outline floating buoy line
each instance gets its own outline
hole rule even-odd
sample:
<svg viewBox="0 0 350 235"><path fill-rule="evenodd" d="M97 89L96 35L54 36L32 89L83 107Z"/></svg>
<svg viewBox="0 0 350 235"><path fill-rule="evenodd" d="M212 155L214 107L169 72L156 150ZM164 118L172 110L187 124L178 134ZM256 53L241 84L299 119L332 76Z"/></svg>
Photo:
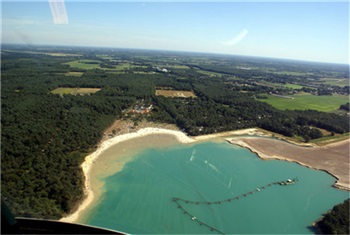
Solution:
<svg viewBox="0 0 350 235"><path fill-rule="evenodd" d="M183 207L182 203L188 204L203 205L222 204L232 202L241 198L246 197L267 188L272 186L275 185L279 185L284 186L294 184L299 179L295 178L294 179L290 179L282 181L274 182L268 184L255 189L247 193L234 197L222 200L216 201L193 201L176 197L173 197L172 201L176 203L178 209L182 210L182 211L184 215L189 217L192 221L197 222L200 226L204 226L208 227L211 231L216 232L220 234L225 234L225 233L210 225L200 220L194 215L193 215Z"/></svg>

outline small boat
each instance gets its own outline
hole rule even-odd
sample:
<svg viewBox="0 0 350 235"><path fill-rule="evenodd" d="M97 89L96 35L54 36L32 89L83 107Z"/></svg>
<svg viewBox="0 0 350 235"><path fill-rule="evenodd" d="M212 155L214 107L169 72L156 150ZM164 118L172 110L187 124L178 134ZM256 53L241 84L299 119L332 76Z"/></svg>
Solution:
<svg viewBox="0 0 350 235"><path fill-rule="evenodd" d="M192 220L196 220L196 217L192 217Z"/></svg>
<svg viewBox="0 0 350 235"><path fill-rule="evenodd" d="M260 192L260 189L258 188L255 189L259 192Z"/></svg>

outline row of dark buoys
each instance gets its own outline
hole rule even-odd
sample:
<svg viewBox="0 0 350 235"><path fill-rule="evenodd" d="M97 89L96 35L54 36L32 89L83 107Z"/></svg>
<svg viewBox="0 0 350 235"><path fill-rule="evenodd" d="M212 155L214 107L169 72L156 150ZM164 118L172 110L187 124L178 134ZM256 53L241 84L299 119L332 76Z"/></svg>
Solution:
<svg viewBox="0 0 350 235"><path fill-rule="evenodd" d="M174 198L173 202L174 201L177 205L178 203L178 208L182 210L184 215L190 216L188 217L193 221L197 222L200 226L205 226L209 228L211 232L212 231L214 232L217 231L215 232L222 234L226 234L217 229L209 225L202 221L198 220L195 216L191 214L181 206L182 205L178 202L177 198Z"/></svg>
<svg viewBox="0 0 350 235"><path fill-rule="evenodd" d="M223 200L211 202L203 201L192 201L185 199L174 197L173 200L176 201L183 201L188 204L188 203L197 204L195 205L204 204L209 204L207 205L216 204L220 204L226 202L231 202L231 201L240 199L241 197L245 197L249 195L251 195L256 192L260 192L261 190L271 186L274 185L287 185L295 183L297 180L298 179L294 179L292 180L289 179L285 181L273 182L264 186L261 186L261 187L247 193L240 195L242 196L238 196L231 198L230 198Z"/></svg>
<svg viewBox="0 0 350 235"><path fill-rule="evenodd" d="M236 197L230 198L223 200L211 202L197 201L192 201L175 197L174 196L173 200L178 206L178 208L182 210L184 214L189 216L192 220L198 222L202 227L203 225L207 227L212 231L215 231L221 234L225 234L217 229L199 220L193 215L192 215L187 211L186 211L180 203L181 201L186 203L187 204L189 203L198 205L203 204L211 205L212 204L219 204L227 202L231 202L234 200L238 200L242 197L247 197L245 196L251 195L256 192L260 192L263 189L265 189L273 185L287 185L294 184L297 180L297 178L296 178L292 180L289 179L284 181L274 182L271 183L261 187L249 192Z"/></svg>

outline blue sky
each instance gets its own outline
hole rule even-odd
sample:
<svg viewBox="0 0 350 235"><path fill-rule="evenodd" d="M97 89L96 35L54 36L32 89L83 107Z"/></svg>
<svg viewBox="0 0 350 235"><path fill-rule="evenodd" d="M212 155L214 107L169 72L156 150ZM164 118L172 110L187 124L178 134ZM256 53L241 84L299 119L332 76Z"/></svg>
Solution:
<svg viewBox="0 0 350 235"><path fill-rule="evenodd" d="M92 46L128 48L137 48L204 52L282 58L349 64L349 2L294 2L290 3L278 2L185 2L126 2L112 1L102 2L86 1L82 2L72 1L66 1L65 6L67 17L63 22L55 21L48 2L39 1L35 2L26 1L22 2L2 2L2 43L63 45Z"/></svg>

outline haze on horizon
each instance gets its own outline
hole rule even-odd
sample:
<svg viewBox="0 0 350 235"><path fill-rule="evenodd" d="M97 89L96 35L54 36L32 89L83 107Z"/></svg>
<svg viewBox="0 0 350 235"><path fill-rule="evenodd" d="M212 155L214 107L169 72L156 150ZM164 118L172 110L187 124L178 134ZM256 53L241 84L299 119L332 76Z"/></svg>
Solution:
<svg viewBox="0 0 350 235"><path fill-rule="evenodd" d="M51 0L35 2L12 2L6 1L2 3L2 43L9 43L33 45L61 45L148 49L213 53L278 58L322 62L349 64L349 2L267 2L168 2L89 2L61 1Z"/></svg>

